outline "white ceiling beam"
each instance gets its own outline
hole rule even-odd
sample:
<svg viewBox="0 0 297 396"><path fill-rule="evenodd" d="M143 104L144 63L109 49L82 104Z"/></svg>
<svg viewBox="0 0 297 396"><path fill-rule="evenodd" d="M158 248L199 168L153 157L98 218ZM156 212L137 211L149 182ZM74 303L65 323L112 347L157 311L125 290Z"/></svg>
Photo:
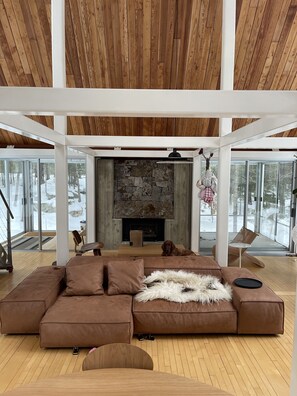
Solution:
<svg viewBox="0 0 297 396"><path fill-rule="evenodd" d="M64 138L66 138L66 144L70 147L86 147L109 148L119 147L120 148L166 148L175 148L179 149L186 148L195 149L203 147L219 148L219 137L163 137L141 136L102 136L86 135L88 136L80 135L69 135Z"/></svg>
<svg viewBox="0 0 297 396"><path fill-rule="evenodd" d="M0 155L1 159L22 159L20 160L29 159L54 159L55 151L54 153L54 148L50 149L43 149L37 148L39 149L22 148L24 149L16 148L0 148ZM86 157L77 151L70 150L67 156L70 159L78 159Z"/></svg>
<svg viewBox="0 0 297 396"><path fill-rule="evenodd" d="M51 0L51 27L52 37L51 41L52 45L52 72L53 86L57 88L66 88L66 69L65 46L65 0Z"/></svg>
<svg viewBox="0 0 297 396"><path fill-rule="evenodd" d="M234 86L234 75L235 43L236 21L236 0L223 0L222 19L222 38L221 61L220 88L220 90L233 90ZM219 119L219 135L223 136L232 132L232 118L228 118L224 117Z"/></svg>
<svg viewBox="0 0 297 396"><path fill-rule="evenodd" d="M59 144L65 144L65 137L55 131L27 117L20 115L4 114L0 114L0 127L10 132L16 133L45 143L52 144L58 143Z"/></svg>
<svg viewBox="0 0 297 396"><path fill-rule="evenodd" d="M111 148L117 147L130 148L162 148L166 149L172 147L193 149L207 148L214 149L218 148L220 139L222 144L231 144L233 148L250 149L297 149L297 138L292 137L280 138L272 137L260 138L261 133L266 133L259 129L265 125L268 130L267 134L280 132L290 127L296 127L295 122L287 124L288 119L282 119L285 123L280 128L280 119L261 119L226 136L221 138L215 137L147 137L136 136L131 137L121 136L93 136L73 135L63 136L57 132L30 119L30 118L22 116L5 114L7 115L0 115L0 127L11 132L16 133L50 144L66 144L80 151L84 148L84 154L93 155L93 150L87 148L91 146ZM246 127L250 127L249 136L244 136ZM278 124L278 130L268 128L272 128ZM254 135L250 134L254 131Z"/></svg>
<svg viewBox="0 0 297 396"><path fill-rule="evenodd" d="M262 151L256 150L258 151L233 151L231 152L231 156L232 160L251 161L294 161L297 159L293 156L297 153L296 151Z"/></svg>
<svg viewBox="0 0 297 396"><path fill-rule="evenodd" d="M22 149L16 148L0 148L0 159L18 159L22 160L27 159L54 159L55 154L54 149L34 149L26 148ZM66 158L73 159L80 159L85 157L85 155L73 150L69 150Z"/></svg>
<svg viewBox="0 0 297 396"><path fill-rule="evenodd" d="M229 145L234 146L238 146L245 143L268 136L292 129L297 127L297 118L293 119L287 117L285 118L264 118L253 122L235 131L230 134L221 137L220 142L221 147Z"/></svg>
<svg viewBox="0 0 297 396"><path fill-rule="evenodd" d="M93 157L96 156L96 151L90 148L86 147L76 147L71 149L73 149L73 150L83 154L93 156Z"/></svg>
<svg viewBox="0 0 297 396"><path fill-rule="evenodd" d="M236 21L236 0L224 0L223 3L222 30L222 40L221 63L220 90L233 90L234 76L235 47Z"/></svg>
<svg viewBox="0 0 297 396"><path fill-rule="evenodd" d="M52 47L52 83L54 88L66 88L66 68L65 45L65 0L51 0L51 31L52 35L51 39ZM65 135L67 134L67 117L64 115L56 115L54 118L54 129Z"/></svg>
<svg viewBox="0 0 297 396"><path fill-rule="evenodd" d="M186 90L107 89L73 88L9 87L0 87L0 114L6 113L34 115L70 115L93 116L162 117L176 117L245 118L256 118L282 116L297 117L297 91L248 91Z"/></svg>
<svg viewBox="0 0 297 396"><path fill-rule="evenodd" d="M245 149L280 149L297 150L297 137L267 137L265 138L259 139L235 146L232 148Z"/></svg>
<svg viewBox="0 0 297 396"><path fill-rule="evenodd" d="M102 157L125 158L167 158L170 152L169 150L113 150L94 150L96 157ZM193 158L196 151L184 150L178 150L182 158Z"/></svg>
<svg viewBox="0 0 297 396"><path fill-rule="evenodd" d="M85 158L85 154L91 155L97 157L110 157L119 158L123 157L128 158L165 158L167 151L161 150L93 150L85 148L77 148L74 150L68 150L67 158L72 159L78 159ZM297 138L266 138L265 140L277 140L288 140L287 151L279 151L277 148L272 151L255 151L251 150L247 151L232 151L231 155L232 159L247 160L296 160L297 150ZM28 149L8 148L0 149L0 159L18 159L22 160L27 159L54 159L55 154L53 149ZM197 157L197 152L195 151L178 150L184 158ZM214 153L213 160L217 159L217 153L215 150ZM279 148L283 148L280 142ZM264 147L264 149L268 149L271 147ZM292 147L296 147L295 151Z"/></svg>
<svg viewBox="0 0 297 396"><path fill-rule="evenodd" d="M0 158L3 159L22 159L20 160L29 159L37 159L42 158L49 159L53 159L54 155L54 150L52 149L30 149L24 148L26 149L10 148L2 148L4 149L0 149Z"/></svg>

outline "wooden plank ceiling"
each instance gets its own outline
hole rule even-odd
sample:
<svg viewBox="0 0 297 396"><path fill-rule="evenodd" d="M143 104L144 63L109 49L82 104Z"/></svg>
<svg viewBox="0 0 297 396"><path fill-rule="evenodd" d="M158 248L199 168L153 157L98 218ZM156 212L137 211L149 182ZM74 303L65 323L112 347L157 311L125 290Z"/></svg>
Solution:
<svg viewBox="0 0 297 396"><path fill-rule="evenodd" d="M65 0L66 14L66 62L68 87L101 88L202 89L219 90L220 81L222 0ZM236 52L234 90L296 90L297 8L297 0L237 0ZM52 87L51 64L51 0L0 0L0 86L13 86ZM146 136L218 136L218 119L111 118L105 117L68 117L68 134ZM42 143L0 129L0 146L13 145L17 147L41 147ZM39 122L53 129L53 117L31 117ZM236 119L233 123L233 131L252 120ZM296 130L284 132L281 136L297 136Z"/></svg>

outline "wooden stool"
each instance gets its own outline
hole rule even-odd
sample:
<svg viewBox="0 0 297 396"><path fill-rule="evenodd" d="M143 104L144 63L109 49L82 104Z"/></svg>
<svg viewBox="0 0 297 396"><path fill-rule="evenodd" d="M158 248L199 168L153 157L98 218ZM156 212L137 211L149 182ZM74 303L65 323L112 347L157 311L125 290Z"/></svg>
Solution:
<svg viewBox="0 0 297 396"><path fill-rule="evenodd" d="M143 245L143 231L141 230L131 230L130 233L130 245L134 247L142 247Z"/></svg>

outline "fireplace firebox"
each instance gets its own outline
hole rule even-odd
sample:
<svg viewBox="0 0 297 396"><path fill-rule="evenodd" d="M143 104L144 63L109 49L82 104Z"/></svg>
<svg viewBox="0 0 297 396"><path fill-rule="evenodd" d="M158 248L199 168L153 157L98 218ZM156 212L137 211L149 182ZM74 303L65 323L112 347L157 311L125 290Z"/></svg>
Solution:
<svg viewBox="0 0 297 396"><path fill-rule="evenodd" d="M164 233L165 219L147 218L122 218L122 241L130 241L130 230L143 230L143 242L147 241L156 242L164 241Z"/></svg>

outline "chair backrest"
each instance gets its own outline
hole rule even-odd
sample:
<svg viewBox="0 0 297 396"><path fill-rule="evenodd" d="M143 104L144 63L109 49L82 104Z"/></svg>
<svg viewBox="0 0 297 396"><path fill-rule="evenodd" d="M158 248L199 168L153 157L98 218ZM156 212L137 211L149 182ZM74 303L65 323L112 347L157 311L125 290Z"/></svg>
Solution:
<svg viewBox="0 0 297 396"><path fill-rule="evenodd" d="M136 346L124 343L116 343L104 345L90 352L85 358L82 365L82 370L87 370L105 368L133 368L153 370L153 361L151 357L147 352L140 348Z"/></svg>
<svg viewBox="0 0 297 396"><path fill-rule="evenodd" d="M244 227L242 227L238 234L235 237L232 241L233 242L240 242L244 243L251 244L258 235L258 234Z"/></svg>
<svg viewBox="0 0 297 396"><path fill-rule="evenodd" d="M76 247L77 246L82 242L82 239L78 231L77 230L73 230L75 231L72 231L73 239Z"/></svg>
<svg viewBox="0 0 297 396"><path fill-rule="evenodd" d="M6 266L7 262L7 259L8 257L6 252L2 245L0 243L0 263L2 266Z"/></svg>

